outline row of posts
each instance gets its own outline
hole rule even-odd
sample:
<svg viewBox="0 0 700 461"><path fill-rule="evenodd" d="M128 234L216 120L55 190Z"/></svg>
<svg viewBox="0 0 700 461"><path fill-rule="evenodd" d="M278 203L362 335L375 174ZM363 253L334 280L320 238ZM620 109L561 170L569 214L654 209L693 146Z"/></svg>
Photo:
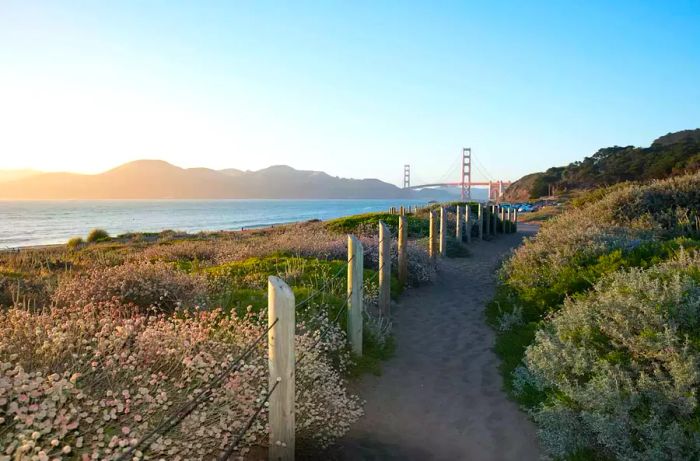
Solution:
<svg viewBox="0 0 700 461"><path fill-rule="evenodd" d="M456 215L455 238L461 242L464 238L469 244L472 239L472 230L475 224L477 227L477 238L483 240L485 236L501 233L510 233L517 232L518 210L510 207L502 207L496 204L479 204L474 218L470 204L456 207ZM446 209L443 205L438 211L429 210L429 254L432 259L446 254L446 242L447 228Z"/></svg>
<svg viewBox="0 0 700 461"><path fill-rule="evenodd" d="M268 280L268 345L269 389L274 389L269 398L269 425L270 429L269 460L282 461L294 461L295 437L295 370L296 362L294 346L295 326L295 297L289 286L280 278L271 275ZM363 327L364 265L363 245L357 237L348 235L347 295L348 299L347 320L347 334L352 352L355 356L362 356ZM467 242L471 241L472 226L477 225L479 239L502 232L508 233L517 231L517 210L506 209L493 205L478 204L476 217L472 217L470 205L457 207L456 236L459 242L465 233ZM378 271L379 289L378 306L380 314L387 319L390 315L391 257L392 237L388 225L379 221L379 254ZM446 207L439 207L439 230L436 210L429 211L429 253L432 259L446 254L447 217ZM395 209L398 215L398 280L404 286L408 279L408 224L405 208ZM500 214L500 224L496 218Z"/></svg>

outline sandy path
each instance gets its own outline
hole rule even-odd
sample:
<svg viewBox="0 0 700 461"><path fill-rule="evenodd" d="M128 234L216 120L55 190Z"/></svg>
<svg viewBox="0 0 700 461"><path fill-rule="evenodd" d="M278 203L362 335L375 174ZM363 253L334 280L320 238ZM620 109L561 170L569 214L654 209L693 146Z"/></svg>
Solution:
<svg viewBox="0 0 700 461"><path fill-rule="evenodd" d="M407 291L395 308L394 332L397 342L396 356L384 364L382 376L365 376L354 389L366 402L366 414L326 457L348 461L365 460L534 460L539 458L534 426L504 394L498 368L498 359L492 351L494 333L485 323L483 308L492 297L495 286L495 269L498 263L510 250L518 245L522 236L533 230L532 226L522 225L520 235L500 235L492 242L476 242L470 245L472 257L441 261L436 283Z"/></svg>

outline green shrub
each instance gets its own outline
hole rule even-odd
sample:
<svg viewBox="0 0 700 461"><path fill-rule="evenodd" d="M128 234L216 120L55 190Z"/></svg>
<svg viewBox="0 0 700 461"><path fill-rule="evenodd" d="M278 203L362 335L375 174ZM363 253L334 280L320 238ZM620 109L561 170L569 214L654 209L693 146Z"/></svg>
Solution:
<svg viewBox="0 0 700 461"><path fill-rule="evenodd" d="M92 229L86 238L87 242L92 243L102 241L109 239L109 235L105 230L101 229Z"/></svg>
<svg viewBox="0 0 700 461"><path fill-rule="evenodd" d="M630 185L612 192L601 199L577 209L571 210L543 224L536 238L527 240L504 265L501 275L505 283L519 293L520 297L539 303L543 312L554 307L562 301L564 296L591 286L594 280L589 280L589 274L581 273L580 268L615 250L627 251L645 243L682 235L696 236L700 235L691 228L700 207L700 174L666 180L643 186ZM571 284L566 281L571 278L578 279L580 283ZM557 296L550 297L553 289Z"/></svg>
<svg viewBox="0 0 700 461"><path fill-rule="evenodd" d="M536 237L527 240L501 268L501 283L486 313L489 323L498 330L495 350L501 358L506 390L533 413L539 425L543 448L556 459L688 459L700 456L700 413L695 406L700 364L695 350L700 344L697 328L700 270L697 257L690 262L683 252L700 250L700 174L695 174L642 185L627 184L584 195L575 206L543 225Z"/></svg>
<svg viewBox="0 0 700 461"><path fill-rule="evenodd" d="M700 386L700 283L697 272L700 258L681 255L679 259L644 270L618 271L604 278L587 295L566 301L563 309L540 330L526 353L527 376L522 381L547 392L549 399L532 413L541 427L542 441L547 451L555 457L564 457L585 450L616 459L696 459L700 453L698 390Z"/></svg>
<svg viewBox="0 0 700 461"><path fill-rule="evenodd" d="M84 242L82 238L80 237L74 237L70 239L69 239L66 245L68 249L73 250L78 248Z"/></svg>

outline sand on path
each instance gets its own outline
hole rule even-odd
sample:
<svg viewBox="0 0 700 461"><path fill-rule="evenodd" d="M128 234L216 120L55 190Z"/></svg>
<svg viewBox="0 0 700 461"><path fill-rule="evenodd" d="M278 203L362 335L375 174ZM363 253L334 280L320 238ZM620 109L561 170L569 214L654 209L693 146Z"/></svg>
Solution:
<svg viewBox="0 0 700 461"><path fill-rule="evenodd" d="M364 415L332 450L328 458L347 460L534 460L539 458L535 427L502 390L502 380L498 370L499 362L493 351L494 333L486 323L483 312L486 304L494 295L496 270L499 263L511 250L520 244L522 236L534 232L534 226L521 225L519 234L500 235L488 242L476 241L468 246L473 254L467 258L441 260L435 282L406 292L395 307L393 330L397 345L395 356L383 364L381 376L365 376L353 387L366 402Z"/></svg>

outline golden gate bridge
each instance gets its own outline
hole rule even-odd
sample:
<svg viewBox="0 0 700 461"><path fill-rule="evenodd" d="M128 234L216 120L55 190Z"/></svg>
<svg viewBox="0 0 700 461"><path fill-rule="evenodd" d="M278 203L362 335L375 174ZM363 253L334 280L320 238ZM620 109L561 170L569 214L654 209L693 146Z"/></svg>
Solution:
<svg viewBox="0 0 700 461"><path fill-rule="evenodd" d="M443 181L428 183L424 183L417 185L411 185L411 173L410 164L404 164L403 184L403 188L408 189L418 189L434 187L445 187L456 186L461 188L461 197L462 201L471 199L471 187L488 187L488 200L497 200L502 196L504 191L512 182L507 180L472 181L472 169L474 165L482 176L491 177L484 167L477 164L472 164L472 155L471 148L463 148L461 159L461 172L459 180L455 182L447 181Z"/></svg>

